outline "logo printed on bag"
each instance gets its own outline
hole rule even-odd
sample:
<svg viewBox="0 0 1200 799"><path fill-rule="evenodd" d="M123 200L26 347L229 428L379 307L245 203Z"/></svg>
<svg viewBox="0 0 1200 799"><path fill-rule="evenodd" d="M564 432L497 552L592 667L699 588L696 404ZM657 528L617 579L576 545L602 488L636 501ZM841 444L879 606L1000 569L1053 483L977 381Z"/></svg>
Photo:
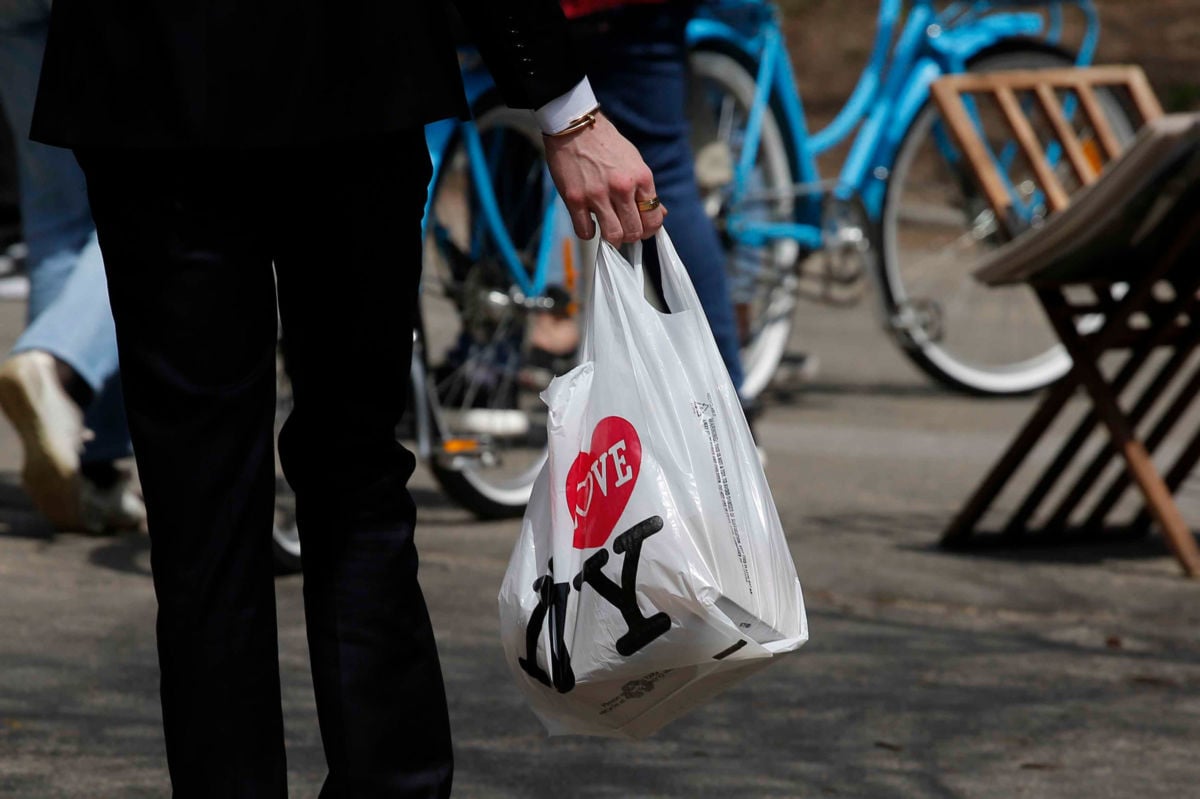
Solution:
<svg viewBox="0 0 1200 799"><path fill-rule="evenodd" d="M642 699L654 690L658 682L670 674L670 670L659 670L630 681L622 685L618 694L600 704L599 716L607 715L628 702Z"/></svg>
<svg viewBox="0 0 1200 799"><path fill-rule="evenodd" d="M621 693L625 698L630 699L640 698L654 689L655 683L652 679L640 678L628 682L623 685L621 689Z"/></svg>
<svg viewBox="0 0 1200 799"><path fill-rule="evenodd" d="M575 524L573 546L579 550L604 546L628 503L639 473L642 456L640 440L632 424L622 417L610 416L601 420L594 429L588 451L580 452L568 473L565 486L567 502Z"/></svg>

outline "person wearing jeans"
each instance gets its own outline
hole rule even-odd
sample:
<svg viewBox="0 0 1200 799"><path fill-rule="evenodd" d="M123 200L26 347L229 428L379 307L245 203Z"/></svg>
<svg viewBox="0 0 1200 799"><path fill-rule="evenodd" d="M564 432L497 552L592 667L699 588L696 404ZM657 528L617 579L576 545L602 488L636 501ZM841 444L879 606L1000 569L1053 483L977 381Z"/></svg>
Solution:
<svg viewBox="0 0 1200 799"><path fill-rule="evenodd" d="M743 378L739 339L730 295L724 248L706 211L696 182L687 115L688 57L684 30L697 5L690 0L561 0L565 13L572 22L572 32L600 106L619 129L639 150L655 175L660 199L669 211L665 226L691 278L734 386L741 387ZM647 269L656 274L656 249L646 248Z"/></svg>
<svg viewBox="0 0 1200 799"><path fill-rule="evenodd" d="M99 532L140 527L144 522L144 507L132 472L118 464L132 455L118 372L117 346L101 254L92 218L83 174L70 152L28 140L51 9L49 0L0 0L0 98L14 134L17 157L19 200L29 276L28 325L0 369L0 405L15 427L24 445L23 484L36 505L58 529Z"/></svg>

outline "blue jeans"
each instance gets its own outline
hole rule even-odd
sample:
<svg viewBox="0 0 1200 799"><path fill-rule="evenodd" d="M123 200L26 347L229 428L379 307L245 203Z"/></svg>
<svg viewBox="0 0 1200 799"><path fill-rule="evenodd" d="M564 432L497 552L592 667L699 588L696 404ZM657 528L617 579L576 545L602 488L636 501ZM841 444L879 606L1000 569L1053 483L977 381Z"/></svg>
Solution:
<svg viewBox="0 0 1200 799"><path fill-rule="evenodd" d="M654 175L657 194L669 211L665 225L695 287L733 384L739 388L743 381L738 334L729 289L724 251L717 233L704 208L694 174L694 157L688 140L687 101L688 68L685 27L695 5L684 1L659 5L638 6L582 19L575 25L590 81L604 112L623 135L636 146ZM653 268L654 248L647 248L647 268Z"/></svg>
<svg viewBox="0 0 1200 799"><path fill-rule="evenodd" d="M85 424L96 434L83 453L84 461L104 461L128 456L131 451L122 402L115 334L102 261L88 200L84 176L71 152L30 141L28 137L49 20L50 4L47 0L0 0L0 97L16 141L20 204L30 283L28 326L13 348L13 353L35 350L47 352L69 365L91 389L95 397L85 411Z"/></svg>

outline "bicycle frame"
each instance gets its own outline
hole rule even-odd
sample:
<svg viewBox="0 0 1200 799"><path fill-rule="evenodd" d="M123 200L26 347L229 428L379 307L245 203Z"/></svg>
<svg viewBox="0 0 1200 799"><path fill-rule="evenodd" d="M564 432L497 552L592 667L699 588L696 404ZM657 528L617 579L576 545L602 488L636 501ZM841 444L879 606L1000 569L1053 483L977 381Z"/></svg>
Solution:
<svg viewBox="0 0 1200 799"><path fill-rule="evenodd" d="M531 274L522 261L503 220L500 202L496 195L489 169L495 165L496 156L486 151L477 125L473 119L460 120L450 119L426 125L426 136L433 168L422 226L424 231L429 221L431 204L447 151L460 138L466 153L476 196L487 236L494 245L517 286L526 297L535 297L543 293L546 286L554 226L548 224L552 214L552 189L548 194L536 260ZM474 107L483 96L494 89L494 84L477 54L468 52L461 55L463 79L469 107Z"/></svg>
<svg viewBox="0 0 1200 799"><path fill-rule="evenodd" d="M704 7L706 11L688 24L689 47L707 47L734 55L756 75L756 96L748 118L740 161L735 167L732 206L744 199L768 108L778 113L800 185L795 187L799 198L792 222L764 222L732 216L727 231L748 246L761 246L776 239L793 239L811 251L823 247L822 204L827 193L844 202L858 197L873 222L880 218L887 179L904 134L928 98L930 85L942 75L964 71L973 56L1006 40L1026 36L1057 44L1062 35L1062 2L1049 0L1041 11L1017 11L1018 0L985 0L981 2L955 2L938 12L931 0L912 0L906 12L902 0L882 0L871 57L847 103L827 127L811 134L780 27L778 9L762 0L722 0ZM816 157L846 140L857 129L850 151L830 192L821 180ZM1090 63L1098 33L1098 19L1091 0L1064 0L1082 11L1087 27L1077 63Z"/></svg>

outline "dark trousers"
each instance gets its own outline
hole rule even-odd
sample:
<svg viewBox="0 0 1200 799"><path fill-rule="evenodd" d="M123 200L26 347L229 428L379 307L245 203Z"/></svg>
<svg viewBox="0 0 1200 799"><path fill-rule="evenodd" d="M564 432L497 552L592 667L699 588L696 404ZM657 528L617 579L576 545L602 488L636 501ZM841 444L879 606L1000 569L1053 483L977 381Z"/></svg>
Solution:
<svg viewBox="0 0 1200 799"><path fill-rule="evenodd" d="M445 695L431 625L417 579L413 502L405 486L416 462L395 440L394 429L406 403L420 262L420 224L430 170L423 134L417 130L381 139L302 149L214 152L80 151L106 266L119 346L128 417L149 515L166 747L176 797L285 797L286 783L271 546L274 484L273 433L276 336L276 286L295 404L278 442L285 473L295 491L303 560L306 621L319 720L329 772L321 797L448 797L452 767Z"/></svg>

